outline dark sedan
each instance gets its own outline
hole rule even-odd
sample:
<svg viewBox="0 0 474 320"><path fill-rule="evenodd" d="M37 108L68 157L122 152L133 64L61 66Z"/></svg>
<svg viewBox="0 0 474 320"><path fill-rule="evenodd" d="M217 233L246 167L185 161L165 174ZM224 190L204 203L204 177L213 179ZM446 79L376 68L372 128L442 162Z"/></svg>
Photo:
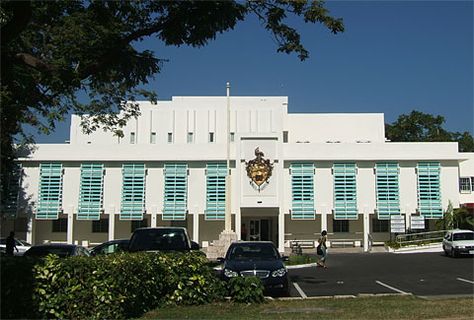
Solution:
<svg viewBox="0 0 474 320"><path fill-rule="evenodd" d="M90 252L85 248L81 246L77 245L69 244L47 244L43 245L37 245L33 246L25 252L24 256L29 257L42 257L46 256L50 254L54 254L62 258L72 256L90 256Z"/></svg>
<svg viewBox="0 0 474 320"><path fill-rule="evenodd" d="M289 282L287 270L284 264L288 257L281 257L273 242L237 242L230 245L225 257L217 259L223 263L222 271L221 275L224 280L228 280L231 278L241 276L245 277L250 276L255 276L260 278L265 288L266 294L273 295L278 295L289 296Z"/></svg>
<svg viewBox="0 0 474 320"><path fill-rule="evenodd" d="M118 239L114 240L108 241L97 246L91 249L90 251L92 256L99 255L105 255L119 252L123 252L128 251L129 243L129 239Z"/></svg>

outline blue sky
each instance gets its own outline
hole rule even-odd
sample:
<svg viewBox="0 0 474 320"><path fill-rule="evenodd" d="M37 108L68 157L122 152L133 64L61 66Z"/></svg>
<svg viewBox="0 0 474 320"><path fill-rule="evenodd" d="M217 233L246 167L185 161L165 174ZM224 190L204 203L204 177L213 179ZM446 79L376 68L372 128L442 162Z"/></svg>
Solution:
<svg viewBox="0 0 474 320"><path fill-rule="evenodd" d="M394 122L400 114L406 114L415 109L427 113L442 115L446 118L446 128L451 131L469 131L474 134L473 93L473 1L328 1L326 4L332 15L343 18L346 30L343 34L334 35L320 25L308 25L293 19L289 19L301 33L303 43L310 52L310 58L302 63L296 56L276 52L277 47L269 33L252 17L237 25L235 29L220 35L206 46L201 48L181 47L165 47L156 39L147 39L139 47L155 50L157 57L170 60L163 64L162 72L146 87L156 91L160 100L169 100L172 96L225 95L225 85L228 80L231 84L231 95L260 95L265 96L280 95L289 96L289 112L376 112L385 113L385 122ZM57 131L49 136L36 136L38 142L62 142L69 138L69 120L58 125Z"/></svg>

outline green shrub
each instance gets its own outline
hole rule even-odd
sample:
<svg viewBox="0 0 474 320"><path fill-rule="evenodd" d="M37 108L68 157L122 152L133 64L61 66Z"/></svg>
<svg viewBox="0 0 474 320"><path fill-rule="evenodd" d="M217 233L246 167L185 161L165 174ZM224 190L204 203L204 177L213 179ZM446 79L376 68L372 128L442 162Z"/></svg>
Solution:
<svg viewBox="0 0 474 320"><path fill-rule="evenodd" d="M304 264L313 263L317 261L317 257L316 256L312 256L305 254L301 255L292 255L289 257L289 261L284 264L289 265L297 265Z"/></svg>
<svg viewBox="0 0 474 320"><path fill-rule="evenodd" d="M1 319L31 319L39 317L36 312L37 309L33 301L34 275L34 271L33 269L36 262L24 257L13 257L1 256L0 263L1 303L0 309L1 311Z"/></svg>
<svg viewBox="0 0 474 320"><path fill-rule="evenodd" d="M264 289L263 285L260 279L256 277L236 277L229 280L228 285L228 291L232 301L240 303L261 303L264 301L264 297L263 293Z"/></svg>
<svg viewBox="0 0 474 320"><path fill-rule="evenodd" d="M220 281L216 278L207 264L207 259L200 253L124 253L106 256L88 257L74 257L63 259L52 256L47 257L44 264L36 267L36 278L35 299L42 317L47 318L62 318L75 319L79 318L110 319L135 317L162 304L200 304L213 301L222 293Z"/></svg>

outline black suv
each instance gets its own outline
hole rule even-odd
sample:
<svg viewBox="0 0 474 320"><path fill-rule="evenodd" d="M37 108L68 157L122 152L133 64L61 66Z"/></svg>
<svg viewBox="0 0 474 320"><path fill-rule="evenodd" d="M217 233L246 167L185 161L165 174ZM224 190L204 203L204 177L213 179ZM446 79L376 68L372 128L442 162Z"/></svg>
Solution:
<svg viewBox="0 0 474 320"><path fill-rule="evenodd" d="M146 251L182 251L199 250L199 246L196 242L190 241L186 228L178 227L158 227L154 228L139 228L135 230L131 237L128 250L131 252Z"/></svg>

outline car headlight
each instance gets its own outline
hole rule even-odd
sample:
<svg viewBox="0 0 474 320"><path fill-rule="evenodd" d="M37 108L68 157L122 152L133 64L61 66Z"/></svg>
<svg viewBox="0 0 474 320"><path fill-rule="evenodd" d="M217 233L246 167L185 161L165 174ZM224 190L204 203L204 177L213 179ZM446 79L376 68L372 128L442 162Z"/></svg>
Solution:
<svg viewBox="0 0 474 320"><path fill-rule="evenodd" d="M458 249L463 249L466 247L463 245L456 245L455 248Z"/></svg>
<svg viewBox="0 0 474 320"><path fill-rule="evenodd" d="M282 268L277 270L276 270L272 272L272 277L283 277L287 272L286 268Z"/></svg>
<svg viewBox="0 0 474 320"><path fill-rule="evenodd" d="M238 273L232 270L228 269L224 269L224 276L230 278L239 276L238 275Z"/></svg>

